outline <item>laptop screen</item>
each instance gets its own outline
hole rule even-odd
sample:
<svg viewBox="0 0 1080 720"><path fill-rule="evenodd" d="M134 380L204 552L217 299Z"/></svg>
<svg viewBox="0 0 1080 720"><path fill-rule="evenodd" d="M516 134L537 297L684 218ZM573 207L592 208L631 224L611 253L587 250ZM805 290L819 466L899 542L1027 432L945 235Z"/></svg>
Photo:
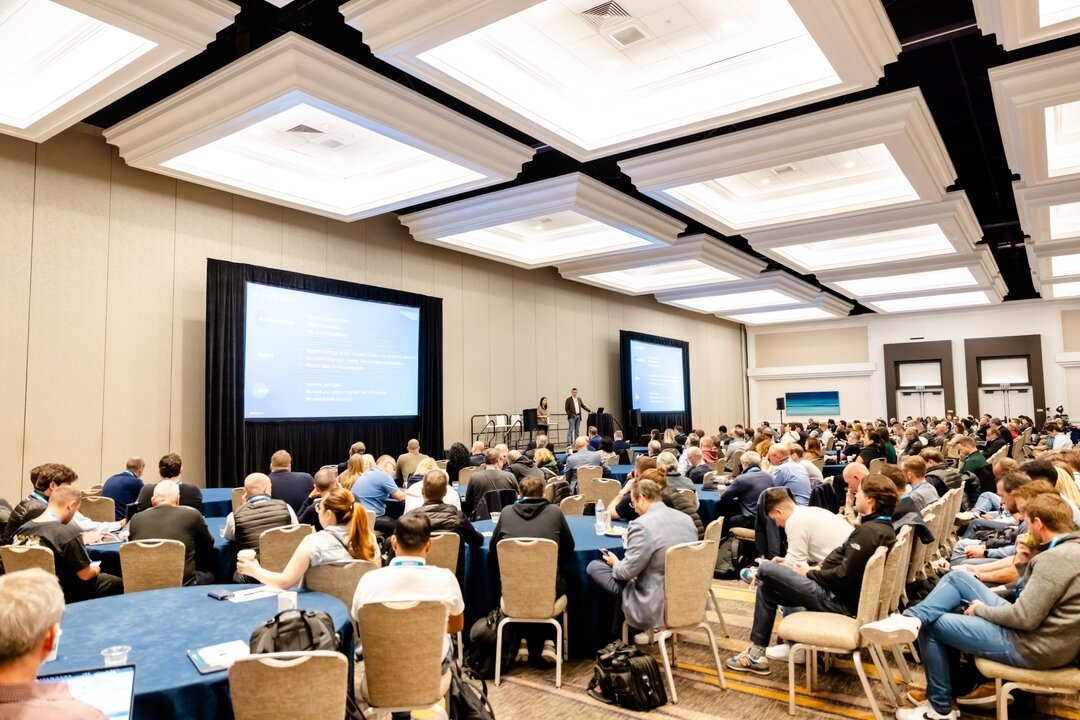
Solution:
<svg viewBox="0 0 1080 720"><path fill-rule="evenodd" d="M110 720L130 720L132 707L135 672L135 665L113 667L44 676L37 678L42 682L66 681L72 697L100 710Z"/></svg>

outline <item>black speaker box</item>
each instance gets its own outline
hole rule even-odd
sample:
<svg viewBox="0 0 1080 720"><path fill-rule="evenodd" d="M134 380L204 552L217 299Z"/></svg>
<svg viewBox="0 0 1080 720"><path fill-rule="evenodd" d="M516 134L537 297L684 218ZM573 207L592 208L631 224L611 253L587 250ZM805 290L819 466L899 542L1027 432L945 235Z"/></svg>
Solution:
<svg viewBox="0 0 1080 720"><path fill-rule="evenodd" d="M776 399L776 410L785 410L785 398L780 397Z"/></svg>

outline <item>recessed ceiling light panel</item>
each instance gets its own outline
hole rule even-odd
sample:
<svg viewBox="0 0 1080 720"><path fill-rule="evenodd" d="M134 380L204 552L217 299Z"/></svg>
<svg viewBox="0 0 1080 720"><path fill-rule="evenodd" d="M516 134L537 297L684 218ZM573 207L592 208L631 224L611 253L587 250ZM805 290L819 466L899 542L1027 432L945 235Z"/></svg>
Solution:
<svg viewBox="0 0 1080 720"><path fill-rule="evenodd" d="M751 235L762 230L812 221L831 216L908 203L939 200L957 177L919 90L908 90L747 130L695 142L620 162L620 168L631 177L638 189L726 234Z"/></svg>
<svg viewBox="0 0 1080 720"><path fill-rule="evenodd" d="M895 60L900 47L880 2L836 3L817 0L683 0L661 3L626 2L568 3L563 0L486 2L481 0L351 0L340 7L348 23L360 29L374 54L583 161L644 145L876 85L885 65Z"/></svg>
<svg viewBox="0 0 1080 720"><path fill-rule="evenodd" d="M698 312L722 315L773 308L790 307L807 303L819 294L818 289L783 272L773 271L762 274L751 280L696 287L659 293L655 296L659 302Z"/></svg>
<svg viewBox="0 0 1080 720"><path fill-rule="evenodd" d="M1080 31L1080 4L1073 0L974 0L974 6L977 22L984 34L995 34L998 43L1008 51L1075 33Z"/></svg>
<svg viewBox="0 0 1080 720"><path fill-rule="evenodd" d="M524 268L531 269L629 250L636 250L670 245L684 228L682 223L588 177L576 173L487 194L402 216L400 220L418 241L453 249Z"/></svg>
<svg viewBox="0 0 1080 720"><path fill-rule="evenodd" d="M987 305L1001 302L1001 294L995 289L980 289L978 290L965 290L957 292L889 299L878 299L864 302L867 306L878 312L885 313L899 313L948 309Z"/></svg>
<svg viewBox="0 0 1080 720"><path fill-rule="evenodd" d="M514 178L533 150L447 109L302 37L289 33L104 132L130 165L342 220L352 220Z"/></svg>
<svg viewBox="0 0 1080 720"><path fill-rule="evenodd" d="M803 305L779 309L724 315L726 319L748 325L765 325L837 319L845 317L849 314L852 305L822 292L810 302Z"/></svg>

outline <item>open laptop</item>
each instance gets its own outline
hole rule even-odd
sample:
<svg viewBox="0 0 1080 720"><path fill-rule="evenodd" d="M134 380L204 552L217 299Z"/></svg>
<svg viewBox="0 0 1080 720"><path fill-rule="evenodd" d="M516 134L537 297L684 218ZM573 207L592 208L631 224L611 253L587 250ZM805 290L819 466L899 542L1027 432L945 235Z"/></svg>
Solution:
<svg viewBox="0 0 1080 720"><path fill-rule="evenodd" d="M41 676L37 679L41 682L66 681L72 697L100 710L110 720L131 720L134 693L135 665L119 666Z"/></svg>

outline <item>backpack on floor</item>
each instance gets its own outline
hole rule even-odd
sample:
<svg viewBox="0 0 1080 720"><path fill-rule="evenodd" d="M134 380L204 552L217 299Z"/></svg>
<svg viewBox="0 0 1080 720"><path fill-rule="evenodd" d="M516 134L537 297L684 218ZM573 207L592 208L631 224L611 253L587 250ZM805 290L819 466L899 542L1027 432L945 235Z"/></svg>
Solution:
<svg viewBox="0 0 1080 720"><path fill-rule="evenodd" d="M493 679L495 674L496 633L498 624L505 616L499 608L495 608L485 616L476 621L470 629L469 636L470 643L465 654L465 663L476 677L486 679ZM513 624L504 627L503 634L501 671L505 673L511 668L520 642L520 637Z"/></svg>
<svg viewBox="0 0 1080 720"><path fill-rule="evenodd" d="M481 678L477 677L467 668L461 668L455 660L451 665L451 678L448 713L451 720L495 720L494 712L488 699L486 682Z"/></svg>
<svg viewBox="0 0 1080 720"><path fill-rule="evenodd" d="M657 662L653 657L619 641L614 641L598 651L593 677L588 686L588 695L607 704L616 704L624 708L636 711L647 711L668 703L666 692Z"/></svg>
<svg viewBox="0 0 1080 720"><path fill-rule="evenodd" d="M280 612L274 617L267 620L253 631L249 645L252 653L303 652L318 650L339 651L340 638L336 631L332 618L327 612L295 609Z"/></svg>

